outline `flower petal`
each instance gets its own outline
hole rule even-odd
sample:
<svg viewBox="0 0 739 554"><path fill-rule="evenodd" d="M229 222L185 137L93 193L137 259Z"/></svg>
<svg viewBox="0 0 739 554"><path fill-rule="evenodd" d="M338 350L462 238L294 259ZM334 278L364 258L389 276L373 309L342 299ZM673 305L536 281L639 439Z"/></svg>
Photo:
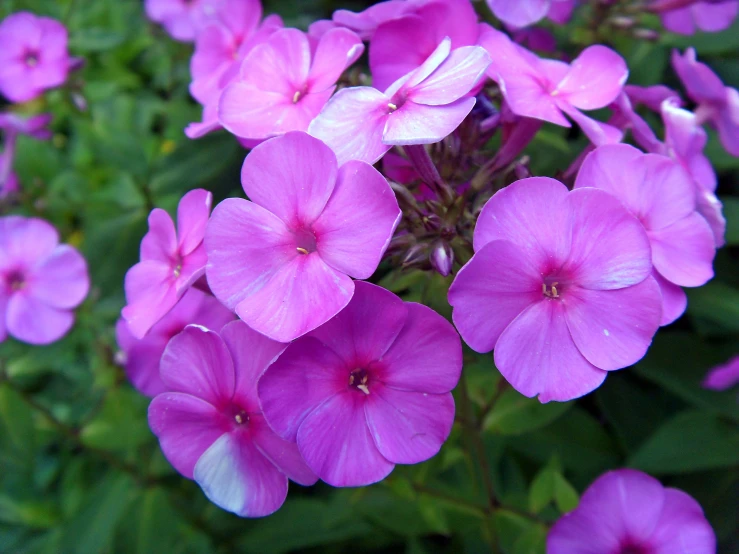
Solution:
<svg viewBox="0 0 739 554"><path fill-rule="evenodd" d="M716 536L701 507L698 502L683 491L667 487L664 492L664 504L654 532L649 538L648 543L654 554L669 554L681 552L695 554L712 554L716 552Z"/></svg>
<svg viewBox="0 0 739 554"><path fill-rule="evenodd" d="M140 255L141 261L146 261L151 260L169 264L177 253L177 238L174 224L169 214L164 210L160 208L155 208L150 214L148 218L149 230L142 240L140 248Z"/></svg>
<svg viewBox="0 0 739 554"><path fill-rule="evenodd" d="M468 46L455 49L431 75L420 83L412 88L408 97L417 104L440 105L451 103L468 94L473 87L484 74L491 61L490 56L485 49L477 46Z"/></svg>
<svg viewBox="0 0 739 554"><path fill-rule="evenodd" d="M558 105L572 120L576 122L583 132L593 144L597 146L618 143L623 139L623 132L618 128L602 122L592 119L573 107L566 105L560 102Z"/></svg>
<svg viewBox="0 0 739 554"><path fill-rule="evenodd" d="M90 287L90 282L87 265L83 256L74 248L68 245L60 245L38 266L34 269L29 286L29 290L32 295L51 307L62 309L72 309L79 305L86 297Z"/></svg>
<svg viewBox="0 0 739 554"><path fill-rule="evenodd" d="M601 385L607 374L587 361L577 348L567 327L564 310L557 299L545 299L527 308L501 334L494 351L495 365L510 384L518 391L529 398L538 395L540 402L572 400L590 392Z"/></svg>
<svg viewBox="0 0 739 554"><path fill-rule="evenodd" d="M287 99L292 98L295 90L303 87L308 78L311 60L310 45L306 34L295 28L286 28L275 31L265 43L259 44L252 49L243 61L240 71L240 80L245 83L266 92L278 93Z"/></svg>
<svg viewBox="0 0 739 554"><path fill-rule="evenodd" d="M318 479L316 475L308 467L300 454L296 443L292 441L287 441L281 438L269 427L262 414L251 413L249 417L249 430L255 445L264 456L268 459L283 473L292 480L302 485L307 486L313 485Z"/></svg>
<svg viewBox="0 0 739 554"><path fill-rule="evenodd" d="M668 281L654 269L652 275L660 287L662 298L662 316L660 325L664 326L672 323L680 317L685 311L687 307L687 296L682 288Z"/></svg>
<svg viewBox="0 0 739 554"><path fill-rule="evenodd" d="M449 104L434 106L419 104L409 100L388 117L382 139L383 143L387 145L429 144L441 141L459 126L475 105L475 98L470 97L460 99Z"/></svg>
<svg viewBox="0 0 739 554"><path fill-rule="evenodd" d="M74 323L74 312L55 308L32 295L22 291L11 296L8 302L5 315L7 331L13 337L24 342L35 345L44 345L52 343L60 339L70 330Z"/></svg>
<svg viewBox="0 0 739 554"><path fill-rule="evenodd" d="M212 199L212 194L208 191L201 189L195 189L185 194L182 198L178 206L177 219L177 226L179 242L179 250L181 255L185 256L189 254L202 243L206 227L210 214Z"/></svg>
<svg viewBox="0 0 739 554"><path fill-rule="evenodd" d="M714 236L706 220L696 212L667 227L648 233L652 246L652 257L655 269L672 283L682 286L694 287L703 285L714 276L713 267L713 261L715 254Z"/></svg>
<svg viewBox="0 0 739 554"><path fill-rule="evenodd" d="M556 93L565 98L574 107L584 110L592 110L602 108L613 102L621 92L629 74L628 68L624 59L613 50L601 45L594 45L585 49L570 65L570 69L562 81L558 82Z"/></svg>
<svg viewBox="0 0 739 554"><path fill-rule="evenodd" d="M174 307L177 302L177 294L171 267L158 261L143 261L133 266L127 273L125 279L125 288L128 304L122 310L122 315L127 322L130 330L136 338L143 338L151 328L155 324Z"/></svg>
<svg viewBox="0 0 739 554"><path fill-rule="evenodd" d="M344 71L360 57L364 50L364 46L358 36L348 29L342 28L330 29L323 35L318 43L310 69L309 80L309 88L314 91L321 91L333 86Z"/></svg>
<svg viewBox="0 0 739 554"><path fill-rule="evenodd" d="M552 0L520 0L516 2L512 2L509 0L487 0L488 5L496 17L511 26L518 28L526 27L537 22L545 17L551 7Z"/></svg>
<svg viewBox="0 0 739 554"><path fill-rule="evenodd" d="M55 228L50 224L42 219L17 216L7 216L0 218L0 265L5 266L18 263L26 267L31 268L51 254L59 243L59 237Z"/></svg>
<svg viewBox="0 0 739 554"><path fill-rule="evenodd" d="M375 445L367 424L364 409L365 395L358 391L346 391L333 396L313 411L301 424L297 436L297 441L300 452L308 465L323 481L335 487L356 486L365 486L383 480L395 466L382 456Z"/></svg>

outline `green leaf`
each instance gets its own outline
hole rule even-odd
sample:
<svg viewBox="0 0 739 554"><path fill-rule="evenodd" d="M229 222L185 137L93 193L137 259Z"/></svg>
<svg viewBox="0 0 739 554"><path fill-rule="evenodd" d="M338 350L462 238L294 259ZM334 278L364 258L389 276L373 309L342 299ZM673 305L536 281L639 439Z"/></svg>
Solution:
<svg viewBox="0 0 739 554"><path fill-rule="evenodd" d="M114 48L122 43L126 37L124 33L119 32L106 28L89 28L77 30L70 36L69 46L73 51L77 51L82 53L108 50Z"/></svg>
<svg viewBox="0 0 739 554"><path fill-rule="evenodd" d="M687 411L679 414L661 426L629 460L629 465L655 475L698 471L739 465L739 428L708 413L697 411Z"/></svg>
<svg viewBox="0 0 739 554"><path fill-rule="evenodd" d="M529 493L529 506L532 512L538 513L554 499L555 489L555 478L557 473L552 467L546 466L537 475L532 483Z"/></svg>
<svg viewBox="0 0 739 554"><path fill-rule="evenodd" d="M728 245L732 246L739 244L739 198L731 197L726 197L721 199L723 206L723 213L727 221L727 226L725 238Z"/></svg>
<svg viewBox="0 0 739 554"><path fill-rule="evenodd" d="M80 436L84 444L97 448L110 450L131 451L142 444L153 439L146 421L146 405L148 400L132 390L124 388L119 388L108 393L102 409L97 417L82 429Z"/></svg>
<svg viewBox="0 0 739 554"><path fill-rule="evenodd" d="M572 485L567 481L561 473L556 472L554 476L554 500L560 512L565 513L569 512L575 509L579 502L579 495Z"/></svg>
<svg viewBox="0 0 739 554"><path fill-rule="evenodd" d="M688 299L688 312L691 316L715 323L727 333L739 333L739 291L719 281L712 281L701 287L687 289Z"/></svg>
<svg viewBox="0 0 739 554"><path fill-rule="evenodd" d="M15 466L15 471L22 472L29 472L33 469L35 454L35 433L33 411L17 392L6 385L0 385L0 455L4 461L3 466L6 471L11 469L10 462Z"/></svg>
<svg viewBox="0 0 739 554"><path fill-rule="evenodd" d="M572 407L573 403L552 402L544 404L535 399L525 397L510 387L500 397L491 411L486 417L483 425L484 429L503 435L516 435L526 433L540 428L550 423L559 417Z"/></svg>

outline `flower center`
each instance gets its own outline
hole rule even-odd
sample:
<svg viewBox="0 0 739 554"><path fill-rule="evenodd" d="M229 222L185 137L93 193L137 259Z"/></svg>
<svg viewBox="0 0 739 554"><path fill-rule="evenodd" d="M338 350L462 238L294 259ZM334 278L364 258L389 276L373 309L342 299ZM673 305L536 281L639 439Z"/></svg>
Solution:
<svg viewBox="0 0 739 554"><path fill-rule="evenodd" d="M228 408L233 421L236 426L246 426L249 421L249 417L248 412L239 406L232 403Z"/></svg>
<svg viewBox="0 0 739 554"><path fill-rule="evenodd" d="M7 286L11 292L16 292L22 290L26 285L26 281L24 275L19 271L12 271L6 276L6 280Z"/></svg>
<svg viewBox="0 0 739 554"><path fill-rule="evenodd" d="M632 544L627 544L622 546L618 554L648 554L648 551L639 546Z"/></svg>
<svg viewBox="0 0 739 554"><path fill-rule="evenodd" d="M366 369L356 369L350 373L348 385L360 391L366 395L371 394L368 387L369 375Z"/></svg>
<svg viewBox="0 0 739 554"><path fill-rule="evenodd" d="M315 234L309 229L302 228L292 232L295 238L296 249L299 254L307 255L316 251L317 245Z"/></svg>
<svg viewBox="0 0 739 554"><path fill-rule="evenodd" d="M33 52L30 52L26 54L25 59L25 64L29 67L35 67L38 63L38 58L37 53Z"/></svg>

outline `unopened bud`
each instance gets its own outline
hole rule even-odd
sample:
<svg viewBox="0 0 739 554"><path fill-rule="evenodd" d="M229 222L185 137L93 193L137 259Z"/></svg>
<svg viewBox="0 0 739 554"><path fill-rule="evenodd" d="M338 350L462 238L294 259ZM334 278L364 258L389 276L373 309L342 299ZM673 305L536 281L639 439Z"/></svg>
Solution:
<svg viewBox="0 0 739 554"><path fill-rule="evenodd" d="M623 29L629 29L635 25L635 21L633 18L626 16L613 16L609 21L612 26L616 28Z"/></svg>
<svg viewBox="0 0 739 554"><path fill-rule="evenodd" d="M650 41L655 41L659 39L660 35L658 32L652 29L643 28L639 28L632 31L632 36L635 38Z"/></svg>
<svg viewBox="0 0 739 554"><path fill-rule="evenodd" d="M445 277L451 273L454 259L454 254L449 244L444 241L438 241L432 248L429 260L433 268L440 274Z"/></svg>

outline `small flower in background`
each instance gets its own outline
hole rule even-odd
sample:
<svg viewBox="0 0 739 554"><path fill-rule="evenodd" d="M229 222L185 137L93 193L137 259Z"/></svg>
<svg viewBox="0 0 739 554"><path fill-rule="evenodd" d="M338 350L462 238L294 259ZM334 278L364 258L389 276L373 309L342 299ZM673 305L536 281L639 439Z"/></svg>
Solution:
<svg viewBox="0 0 739 554"><path fill-rule="evenodd" d="M189 324L196 324L219 332L223 326L234 320L234 315L213 297L193 287L187 291L173 308L153 326L143 339L138 339L130 332L125 319L119 319L116 325L116 336L117 342L122 351L121 364L124 368L128 378L136 389L144 395L152 397L167 390L160 376L159 370L160 360L167 344L171 338L178 334Z"/></svg>
<svg viewBox="0 0 739 554"><path fill-rule="evenodd" d="M302 485L312 485L317 479L301 458L296 445L277 436L265 422L257 395L257 381L267 367L284 350L285 345L271 340L250 329L242 322L236 321L227 325L218 333L199 326L190 325L168 343L161 362L161 378L167 391L155 397L149 406L149 425L159 440L164 456L183 476L196 481L210 500L222 508L243 517L261 517L271 514L283 504L288 491L288 478Z"/></svg>
<svg viewBox="0 0 739 554"><path fill-rule="evenodd" d="M523 28L538 22L546 16L560 24L567 23L576 4L576 0L487 0L487 3L494 15L506 24L514 28Z"/></svg>
<svg viewBox="0 0 739 554"><path fill-rule="evenodd" d="M739 156L739 90L732 88L726 87L718 76L706 65L697 61L696 53L693 48L688 48L682 56L675 50L672 55L672 65L684 86L689 97L698 104L695 113L699 124L704 122L708 122L717 129L721 141L725 149L734 156Z"/></svg>
<svg viewBox="0 0 739 554"><path fill-rule="evenodd" d="M683 1L683 7L665 10L663 6L669 6L670 3L675 4L675 0L656 0L651 9L659 11L662 22L665 28L672 32L684 35L692 35L698 30L706 32L718 32L730 27L739 12L739 0L710 1L703 2L697 1L687 4Z"/></svg>
<svg viewBox="0 0 739 554"><path fill-rule="evenodd" d="M242 63L239 76L225 88L220 98L218 114L221 124L228 130L239 137L250 139L264 139L290 131L305 131L327 102L336 88L336 82L343 72L358 59L364 49L360 39L351 31L344 29L333 29L324 34L313 49L307 35L296 29L283 29L274 33L263 43L253 48Z"/></svg>
<svg viewBox="0 0 739 554"><path fill-rule="evenodd" d="M644 473L630 469L621 469L608 472L596 479L584 493L577 508L560 519L550 530L547 539L547 554L590 554L594 553L633 554L716 554L716 540L715 535L700 506L693 498L681 490L663 487L659 481Z"/></svg>
<svg viewBox="0 0 739 554"><path fill-rule="evenodd" d="M354 291L354 283L350 277L366 279L374 273L400 219L401 213L391 188L379 172L364 162L352 161L338 167L334 153L322 142L302 132L291 132L255 147L245 160L242 170L243 189L250 201L235 198L225 200L214 209L205 237L208 260L207 275L208 283L215 296L254 329L276 340L288 342L323 324L347 305Z"/></svg>
<svg viewBox="0 0 739 554"><path fill-rule="evenodd" d="M144 6L147 16L150 20L163 25L172 38L184 42L190 42L194 40L199 32L214 14L217 6L224 0L145 0Z"/></svg>
<svg viewBox="0 0 739 554"><path fill-rule="evenodd" d="M723 364L715 367L710 370L706 376L702 384L703 388L712 390L721 391L734 387L739 384L739 356L735 356Z"/></svg>
<svg viewBox="0 0 739 554"><path fill-rule="evenodd" d="M51 114L43 114L26 118L22 117L10 112L0 113L0 128L3 132L3 149L0 155L0 200L20 190L19 180L13 169L18 134L23 134L38 140L49 140L53 133L47 128L52 118Z"/></svg>
<svg viewBox="0 0 739 554"><path fill-rule="evenodd" d="M152 327L174 307L180 297L205 273L206 257L203 239L212 201L212 194L202 189L196 189L185 194L179 203L177 217L177 231L169 214L160 208L154 209L149 216L149 232L141 239L140 262L132 267L126 274L125 287L127 304L121 312L132 334L141 340Z"/></svg>
<svg viewBox="0 0 739 554"><path fill-rule="evenodd" d="M594 120L584 115L580 110L594 110L608 106L619 96L628 77L628 68L623 58L613 50L600 45L589 46L570 64L555 60L542 59L511 41L509 37L500 31L489 29L480 40L480 45L487 49L493 61L487 72L490 78L498 83L511 111L517 115L549 122L566 127L571 126L564 113L577 123L588 138L596 145L619 142L622 136L621 131L613 126Z"/></svg>
<svg viewBox="0 0 739 554"><path fill-rule="evenodd" d="M661 297L658 285L652 277L649 240L642 226L614 197L603 191L589 188L568 192L565 186L554 179L535 177L517 181L498 192L487 202L478 219L474 234L475 255L458 273L449 291L449 302L453 308L453 321L466 343L477 352L494 351L495 365L514 388L528 397L538 396L541 402L570 400L586 394L601 385L609 371L629 366L642 358L659 326L661 315Z"/></svg>
<svg viewBox="0 0 739 554"><path fill-rule="evenodd" d="M458 382L462 367L462 352L459 337L450 324L428 307L403 301L389 291L372 284L357 282L354 296L346 308L312 333L293 342L259 380L258 391L264 414L271 427L286 440L295 441L308 466L324 481L334 486L361 486L380 481L392 471L395 464L415 464L434 456L448 436L454 421L454 401L450 392Z"/></svg>
<svg viewBox="0 0 739 554"><path fill-rule="evenodd" d="M374 164L394 145L415 145L439 142L457 128L475 105L475 98L468 95L489 64L491 59L484 49L472 46L451 50L451 41L446 37L422 65L397 81L383 93L373 87L353 87L340 90L310 125L308 133L321 139L335 151L340 164L353 158Z"/></svg>
<svg viewBox="0 0 739 554"><path fill-rule="evenodd" d="M51 18L37 16L28 12L18 12L8 16L0 24L0 42L3 46L0 50L0 93L12 102L24 102L34 99L48 89L56 87L64 83L69 72L70 60L67 47L68 38L67 31L63 24Z"/></svg>
<svg viewBox="0 0 739 554"><path fill-rule="evenodd" d="M52 225L41 219L16 216L0 217L0 343L9 335L21 341L36 345L50 344L62 338L74 324L74 309L86 298L90 286L87 265L81 254L74 248L68 245L60 245L58 233Z"/></svg>

